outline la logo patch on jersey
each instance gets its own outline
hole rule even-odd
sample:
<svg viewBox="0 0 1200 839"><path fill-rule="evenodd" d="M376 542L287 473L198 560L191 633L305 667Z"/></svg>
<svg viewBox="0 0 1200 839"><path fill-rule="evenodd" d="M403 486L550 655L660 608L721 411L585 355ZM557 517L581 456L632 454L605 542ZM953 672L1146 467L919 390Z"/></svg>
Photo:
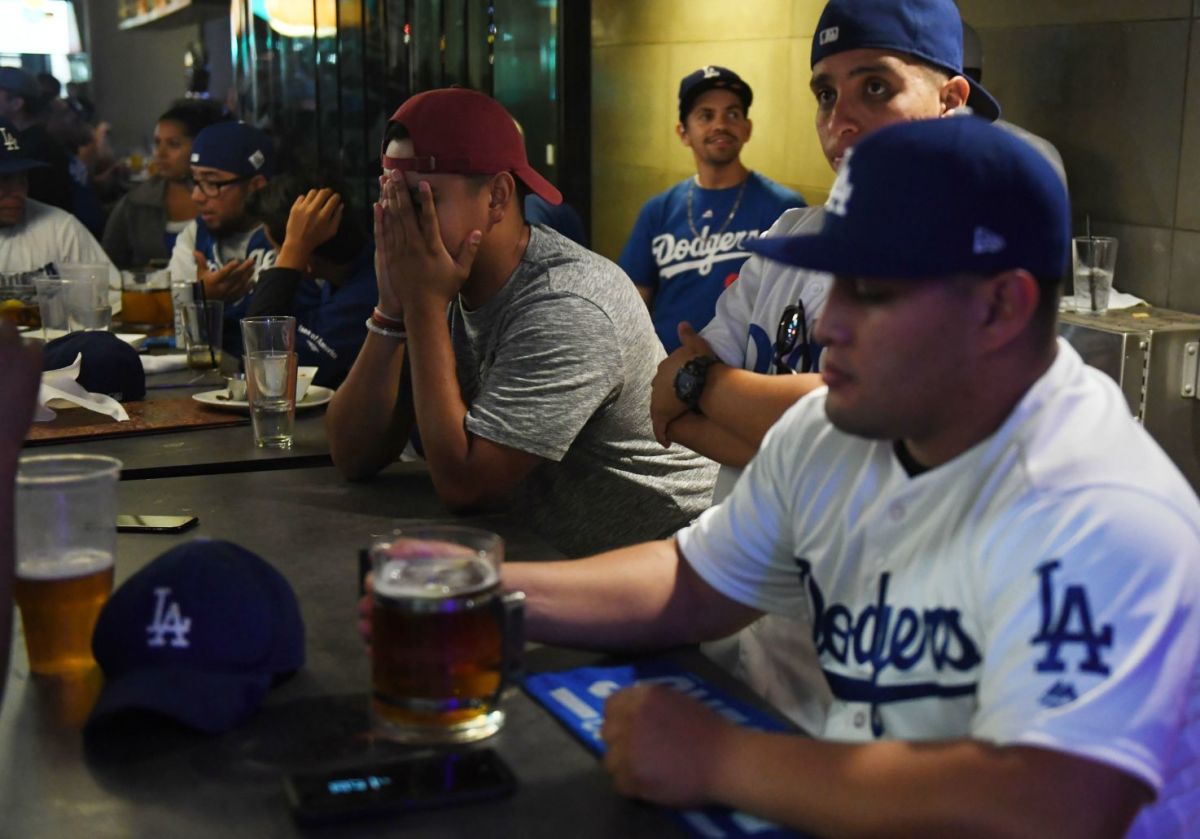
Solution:
<svg viewBox="0 0 1200 839"><path fill-rule="evenodd" d="M1053 575L1062 565L1058 559L1039 564L1041 620L1039 630L1029 643L1045 646L1045 655L1034 664L1038 673L1064 673L1039 699L1045 707L1058 707L1074 700L1078 694L1069 674L1069 669L1063 655L1065 650L1077 650L1080 654L1073 670L1077 674L1104 676L1109 674L1110 668L1103 654L1113 646L1114 634L1112 624L1095 625L1086 588L1081 584L1057 585Z"/></svg>
<svg viewBox="0 0 1200 839"><path fill-rule="evenodd" d="M176 648L186 648L190 646L188 638L192 623L191 618L183 616L178 601L167 602L171 591L170 587L160 587L155 589L156 605L153 621L146 628L148 634L147 647L164 647L167 643L166 637L171 635L170 646Z"/></svg>

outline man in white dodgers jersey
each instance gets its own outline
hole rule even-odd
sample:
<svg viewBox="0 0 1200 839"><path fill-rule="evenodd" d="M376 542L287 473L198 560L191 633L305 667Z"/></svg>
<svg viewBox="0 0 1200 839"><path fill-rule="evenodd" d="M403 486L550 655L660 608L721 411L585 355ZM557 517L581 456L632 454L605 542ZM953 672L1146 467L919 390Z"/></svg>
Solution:
<svg viewBox="0 0 1200 839"><path fill-rule="evenodd" d="M607 765L622 793L676 806L714 801L820 835L901 834L1182 837L1198 835L1200 794L1195 785L1200 748L1200 502L1178 471L1128 412L1118 387L1055 336L1057 297L1071 233L1066 189L1045 159L1025 142L978 119L917 121L882 129L844 159L821 232L807 236L757 240L751 247L770 258L836 275L818 330L825 387L798 401L770 431L730 497L673 538L569 563L509 563L504 585L526 591L530 637L555 644L634 648L695 642L734 631L769 611L809 620L833 703L816 738L739 729L693 700L664 687L644 685L613 695L606 708Z"/></svg>
<svg viewBox="0 0 1200 839"><path fill-rule="evenodd" d="M657 439L681 443L721 463L713 499L716 504L731 491L742 469L760 445L766 431L794 401L821 384L818 368L820 349L812 335L832 282L831 275L752 257L744 265L739 279L719 298L716 318L661 365L653 383L652 414ZM869 133L894 123L971 112L991 121L999 115L999 106L988 92L962 74L962 21L952 0L830 0L813 32L811 89L817 102L816 131L823 151L835 172L847 151ZM706 645L705 652L782 710L795 723L808 730L819 730L829 696L795 690L792 683L809 684L817 665L809 627L786 616L769 615L733 638ZM821 229L825 207L789 211L768 231L767 236L801 235ZM795 639L809 646L807 654L793 650ZM843 198L834 190L829 200L836 205ZM790 652L783 658L775 652L782 647Z"/></svg>

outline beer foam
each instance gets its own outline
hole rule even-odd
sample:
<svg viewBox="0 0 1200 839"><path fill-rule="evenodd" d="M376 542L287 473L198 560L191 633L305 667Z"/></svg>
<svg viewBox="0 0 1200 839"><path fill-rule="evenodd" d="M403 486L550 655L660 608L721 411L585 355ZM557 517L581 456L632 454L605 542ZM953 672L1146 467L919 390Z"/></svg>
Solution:
<svg viewBox="0 0 1200 839"><path fill-rule="evenodd" d="M48 580L76 578L102 571L112 566L114 562L113 555L107 551L91 549L72 550L62 555L38 555L22 558L18 564L17 577L28 580Z"/></svg>
<svg viewBox="0 0 1200 839"><path fill-rule="evenodd" d="M392 558L387 561L375 580L375 590L381 596L395 598L407 597L434 598L469 594L496 586L499 581L499 575L493 564L484 558L472 555L464 557L426 557Z"/></svg>

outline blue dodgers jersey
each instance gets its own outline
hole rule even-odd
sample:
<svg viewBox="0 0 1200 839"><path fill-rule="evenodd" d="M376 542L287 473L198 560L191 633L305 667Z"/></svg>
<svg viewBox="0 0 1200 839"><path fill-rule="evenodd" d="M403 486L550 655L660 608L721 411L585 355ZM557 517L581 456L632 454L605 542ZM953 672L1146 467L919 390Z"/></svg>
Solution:
<svg viewBox="0 0 1200 839"><path fill-rule="evenodd" d="M224 326L222 336L222 349L238 356L242 356L242 342L239 321L246 313L252 291L236 301L227 301L224 307ZM255 277L258 272L273 265L276 254L267 237L264 229L260 226L252 234L246 246L245 253L239 259L252 258L256 261ZM210 270L216 270L222 266L216 251L217 240L207 228L201 219L197 218L194 249L204 254Z"/></svg>
<svg viewBox="0 0 1200 839"><path fill-rule="evenodd" d="M740 186L717 190L701 189L691 177L649 200L642 209L618 262L636 285L653 288L652 317L657 334L669 353L680 345L677 333L678 324L684 320L700 331L713 317L718 296L735 280L749 254L742 244L768 230L786 209L807 206L801 196L752 171L745 183L745 193ZM692 193L691 220L689 224L688 193Z"/></svg>
<svg viewBox="0 0 1200 839"><path fill-rule="evenodd" d="M606 747L600 735L604 719L604 705L608 697L616 691L641 683L659 684L674 688L699 701L730 721L746 727L777 732L790 730L773 718L735 698L700 677L667 660L653 659L626 665L603 667L583 667L565 671L535 674L524 679L525 690L552 714L594 754L603 755ZM709 839L737 839L741 837L760 837L764 839L806 836L748 814L717 806L700 809L677 810L672 812L693 835Z"/></svg>

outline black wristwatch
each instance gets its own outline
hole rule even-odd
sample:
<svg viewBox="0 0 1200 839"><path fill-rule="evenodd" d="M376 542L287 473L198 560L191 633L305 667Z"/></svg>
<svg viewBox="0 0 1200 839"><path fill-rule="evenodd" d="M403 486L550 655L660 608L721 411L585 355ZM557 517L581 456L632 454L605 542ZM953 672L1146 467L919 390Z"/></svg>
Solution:
<svg viewBox="0 0 1200 839"><path fill-rule="evenodd" d="M677 372L674 383L674 391L678 399L694 412L699 413L699 402L706 383L709 367L718 362L717 358L710 356L696 356L682 365Z"/></svg>

